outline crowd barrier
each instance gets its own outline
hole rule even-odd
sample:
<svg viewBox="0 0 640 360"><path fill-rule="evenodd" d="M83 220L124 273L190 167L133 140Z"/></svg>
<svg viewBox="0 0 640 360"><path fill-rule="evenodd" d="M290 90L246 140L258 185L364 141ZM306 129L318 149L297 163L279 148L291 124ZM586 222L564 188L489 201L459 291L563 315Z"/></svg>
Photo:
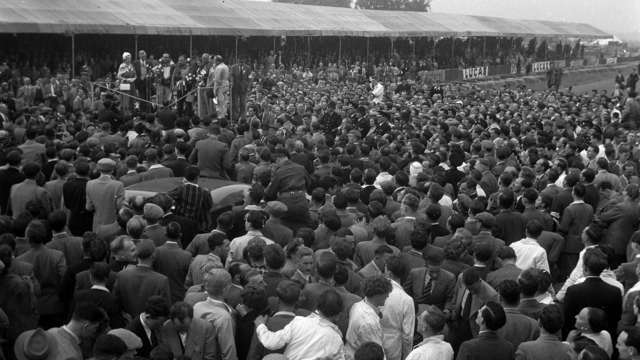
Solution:
<svg viewBox="0 0 640 360"><path fill-rule="evenodd" d="M420 74L421 79L426 82L455 82L480 80L497 76L538 75L546 73L553 68L576 69L604 65L615 65L620 62L620 58L615 57L605 58L598 58L594 56L588 56L582 59L570 60L554 60L535 62L521 65L515 64L493 65L472 67L461 69L450 69L426 71L422 71Z"/></svg>

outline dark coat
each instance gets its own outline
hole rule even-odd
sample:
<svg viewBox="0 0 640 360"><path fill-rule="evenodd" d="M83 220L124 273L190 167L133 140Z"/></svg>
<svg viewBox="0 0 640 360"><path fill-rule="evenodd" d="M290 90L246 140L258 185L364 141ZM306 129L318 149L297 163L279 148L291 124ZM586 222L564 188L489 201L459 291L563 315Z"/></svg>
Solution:
<svg viewBox="0 0 640 360"><path fill-rule="evenodd" d="M478 337L465 342L461 345L457 355L456 360L514 360L515 349L513 345L508 341L498 336L496 332L489 331L478 335Z"/></svg>
<svg viewBox="0 0 640 360"><path fill-rule="evenodd" d="M605 243L613 247L616 255L623 256L626 254L626 248L631 236L638 228L640 221L640 206L636 203L629 201L625 201L609 207L605 207L599 217L599 222L608 228L605 237Z"/></svg>
<svg viewBox="0 0 640 360"><path fill-rule="evenodd" d="M574 328L575 322L575 316L585 307L594 307L602 309L607 315L608 321L608 325L607 329L610 334L615 334L617 325L621 318L622 308L622 296L620 291L617 287L607 284L599 277L587 277L585 282L570 286L567 290L564 301L564 306L565 322L563 330L564 337Z"/></svg>
<svg viewBox="0 0 640 360"><path fill-rule="evenodd" d="M154 270L168 278L171 295L171 299L172 303L183 300L186 290L185 285L185 281L192 258L191 253L181 248L177 243L167 242L156 249L154 265Z"/></svg>
<svg viewBox="0 0 640 360"><path fill-rule="evenodd" d="M125 269L118 273L116 283L114 287L114 294L118 300L119 305L123 311L135 317L142 313L149 297L156 295L164 297L169 305L171 302L169 279L165 276L152 270L149 266L137 266Z"/></svg>
<svg viewBox="0 0 640 360"><path fill-rule="evenodd" d="M434 305L444 311L445 306L453 301L456 284L456 279L454 275L448 271L441 269L438 278L433 280L430 294L424 294L425 283L427 272L426 266L411 270L404 285L405 292L412 297L419 314L421 305Z"/></svg>
<svg viewBox="0 0 640 360"><path fill-rule="evenodd" d="M82 236L84 232L93 230L93 212L86 210L86 186L89 179L83 178L71 178L63 186L63 191L64 207L70 210L68 225L69 231L75 236Z"/></svg>
<svg viewBox="0 0 640 360"><path fill-rule="evenodd" d="M110 327L114 329L121 328L126 326L126 322L122 315L121 309L118 305L117 300L113 294L100 289L87 289L76 292L72 303L77 304L83 302L88 302L96 305L102 308L106 312L109 317L109 321Z"/></svg>
<svg viewBox="0 0 640 360"><path fill-rule="evenodd" d="M142 346L136 353L137 357L148 358L151 352L159 343L160 334L156 331L151 330L151 339L147 336L139 316L135 316L126 328L131 331L135 334L140 338L142 342Z"/></svg>
<svg viewBox="0 0 640 360"><path fill-rule="evenodd" d="M576 358L576 355L570 345L561 341L557 336L551 335L542 335L534 341L522 342L516 351L516 358L520 359L535 360L545 360L549 359L558 360L572 360Z"/></svg>
<svg viewBox="0 0 640 360"><path fill-rule="evenodd" d="M516 350L520 344L520 343L534 340L539 337L540 331L537 321L521 313L517 309L505 308L506 318L507 316L506 324L501 328L497 332L500 337L512 343Z"/></svg>
<svg viewBox="0 0 640 360"><path fill-rule="evenodd" d="M507 246L513 242L521 240L525 235L525 231L526 219L524 219L521 213L511 210L501 210L499 214L495 218L496 224L494 231L495 236L503 240Z"/></svg>

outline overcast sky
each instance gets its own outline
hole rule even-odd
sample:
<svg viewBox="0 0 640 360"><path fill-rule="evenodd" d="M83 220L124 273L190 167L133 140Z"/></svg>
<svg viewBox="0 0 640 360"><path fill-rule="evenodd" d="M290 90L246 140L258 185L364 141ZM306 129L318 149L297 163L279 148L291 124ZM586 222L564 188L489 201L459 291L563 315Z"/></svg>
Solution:
<svg viewBox="0 0 640 360"><path fill-rule="evenodd" d="M640 0L614 0L610 1L604 0L432 0L431 11L474 15L493 16L523 19L564 21L589 23L605 31L616 33L623 33L640 31Z"/></svg>

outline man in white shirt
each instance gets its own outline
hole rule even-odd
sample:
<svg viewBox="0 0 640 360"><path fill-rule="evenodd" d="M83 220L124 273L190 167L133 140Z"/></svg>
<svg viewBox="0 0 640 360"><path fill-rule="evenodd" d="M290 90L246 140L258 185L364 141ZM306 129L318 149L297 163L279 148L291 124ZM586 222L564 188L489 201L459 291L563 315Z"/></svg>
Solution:
<svg viewBox="0 0 640 360"><path fill-rule="evenodd" d="M384 305L383 316L381 321L383 333L383 346L387 360L402 360L408 355L412 348L415 322L415 312L413 299L404 290L401 284L402 280L407 277L409 271L408 264L401 256L397 255L386 260L386 274L391 282L392 288L391 292Z"/></svg>
<svg viewBox="0 0 640 360"><path fill-rule="evenodd" d="M526 238L512 243L510 246L514 251L516 255L516 266L522 270L526 270L530 268L534 268L544 270L550 272L547 256L545 249L538 243L537 239L543 231L543 226L538 220L534 219L528 222L526 226Z"/></svg>
<svg viewBox="0 0 640 360"><path fill-rule="evenodd" d="M317 311L305 317L297 316L281 330L274 332L269 331L265 324L266 316L260 316L255 319L257 337L264 347L271 350L275 350L285 347L284 357L289 360L315 359L319 358L344 359L344 348L340 331L334 322L342 310L342 298L334 289L328 289L322 293L318 299Z"/></svg>
<svg viewBox="0 0 640 360"><path fill-rule="evenodd" d="M365 298L361 301L354 304L350 310L349 319L349 323L346 335L346 347L347 357L351 359L356 350L363 344L367 342L373 342L383 346L383 332L381 324L382 313L379 308L384 305L393 288L391 282L382 275L377 275L365 279L363 289L363 294Z"/></svg>
<svg viewBox="0 0 640 360"><path fill-rule="evenodd" d="M415 347L411 353L407 356L406 360L438 359L441 360L453 360L454 353L450 344L444 341L443 329L446 323L446 315L439 309L435 306L429 305L422 314L419 315L418 326L418 330L423 337L423 341Z"/></svg>

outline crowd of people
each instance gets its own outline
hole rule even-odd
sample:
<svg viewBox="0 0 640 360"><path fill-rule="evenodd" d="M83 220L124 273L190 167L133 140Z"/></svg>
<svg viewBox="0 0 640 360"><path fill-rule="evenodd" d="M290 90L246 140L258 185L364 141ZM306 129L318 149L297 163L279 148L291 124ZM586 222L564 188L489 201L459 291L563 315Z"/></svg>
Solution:
<svg viewBox="0 0 640 360"><path fill-rule="evenodd" d="M227 67L222 56L203 55L201 79L212 79L212 104L153 108L140 105L121 112L117 98L107 93L89 106L65 94L87 92L85 79L64 80L41 70L37 90L24 83L16 92L0 88L0 357L13 360L120 359L242 360L279 359L417 360L422 359L637 359L640 355L640 173L640 105L634 82L622 91L595 91L582 94L562 89L482 88L475 84L431 84L401 72L398 82L362 77L329 77L307 69L268 69L260 74L244 70L242 63ZM125 52L117 77L142 100L141 67L170 80L176 65L163 55L168 70L146 66L143 51L135 61ZM204 178L231 180L246 184L241 203L219 209L202 183ZM127 196L127 186L176 177L182 181L175 189L146 196ZM235 101L226 112L225 94L236 91L244 95Z"/></svg>

